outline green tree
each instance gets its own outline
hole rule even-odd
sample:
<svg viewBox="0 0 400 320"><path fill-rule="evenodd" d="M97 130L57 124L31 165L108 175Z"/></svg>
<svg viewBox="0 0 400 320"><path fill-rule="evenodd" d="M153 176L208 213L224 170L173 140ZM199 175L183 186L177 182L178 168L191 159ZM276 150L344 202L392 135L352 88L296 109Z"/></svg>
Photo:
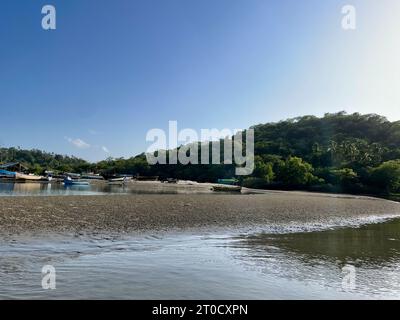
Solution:
<svg viewBox="0 0 400 320"><path fill-rule="evenodd" d="M39 175L43 174L45 170L38 164L34 164L30 169L31 172L36 174Z"/></svg>
<svg viewBox="0 0 400 320"><path fill-rule="evenodd" d="M358 176L357 174L353 169L349 168L335 169L337 168L319 168L319 169L315 171L315 174L320 177L324 179L326 183L329 183L335 185L347 185L358 182L357 181Z"/></svg>
<svg viewBox="0 0 400 320"><path fill-rule="evenodd" d="M304 162L301 158L297 157L289 157L281 168L279 173L280 177L280 181L287 185L305 185L319 182L318 178L313 175L313 168L311 164Z"/></svg>
<svg viewBox="0 0 400 320"><path fill-rule="evenodd" d="M272 165L271 163L265 163L261 157L256 155L255 160L255 168L252 176L263 179L266 183L268 183L272 182L274 178L274 174L273 170Z"/></svg>
<svg viewBox="0 0 400 320"><path fill-rule="evenodd" d="M387 193L396 192L400 192L400 160L392 160L383 163L377 167L372 169L371 176L371 181L372 185L383 189Z"/></svg>

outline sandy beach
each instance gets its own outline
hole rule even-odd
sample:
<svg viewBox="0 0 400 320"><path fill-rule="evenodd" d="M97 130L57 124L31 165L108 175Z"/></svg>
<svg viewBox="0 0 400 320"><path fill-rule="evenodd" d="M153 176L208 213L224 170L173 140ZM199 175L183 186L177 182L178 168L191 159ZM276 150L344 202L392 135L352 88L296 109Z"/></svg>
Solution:
<svg viewBox="0 0 400 320"><path fill-rule="evenodd" d="M399 297L399 219L378 223L382 219L400 215L400 203L373 198L300 192L266 191L262 194L221 194L217 193L183 194L127 194L24 196L0 196L0 299L286 299L327 299ZM345 292L342 288L342 267L348 264L357 266L357 291ZM43 265L53 265L57 273L57 290L43 290L41 284ZM326 230L320 233L302 231ZM368 224L359 228L347 227Z"/></svg>
<svg viewBox="0 0 400 320"><path fill-rule="evenodd" d="M333 220L337 221L362 218L400 215L400 203L374 198L341 196L295 192L269 192L262 194L233 195L229 194L163 195L159 194L83 196L36 196L1 197L0 226L3 236L28 232L36 234L53 233L90 233L115 232L130 233L152 231L185 230L200 229L209 230L213 228L248 228L284 224L311 223L323 225Z"/></svg>

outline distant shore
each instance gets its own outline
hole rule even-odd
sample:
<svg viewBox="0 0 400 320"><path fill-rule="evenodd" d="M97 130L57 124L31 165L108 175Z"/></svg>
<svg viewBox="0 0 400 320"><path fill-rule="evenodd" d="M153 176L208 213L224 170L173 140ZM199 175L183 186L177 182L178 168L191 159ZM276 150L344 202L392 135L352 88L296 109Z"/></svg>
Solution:
<svg viewBox="0 0 400 320"><path fill-rule="evenodd" d="M400 216L400 203L376 198L325 194L314 194L302 192L279 192L273 191L262 194L233 195L229 194L177 194L173 195L151 194L84 196L1 197L0 226L3 236L11 236L16 234L31 233L39 235L50 233L134 233L151 231L194 230L207 232L216 228L251 229L289 224L294 226L306 223L321 225L353 219L364 219L370 217Z"/></svg>

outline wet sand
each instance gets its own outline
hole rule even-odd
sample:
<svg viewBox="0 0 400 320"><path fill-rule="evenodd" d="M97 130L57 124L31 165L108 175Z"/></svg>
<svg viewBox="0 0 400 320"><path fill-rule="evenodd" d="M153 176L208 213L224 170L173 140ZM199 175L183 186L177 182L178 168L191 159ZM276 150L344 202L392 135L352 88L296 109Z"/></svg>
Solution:
<svg viewBox="0 0 400 320"><path fill-rule="evenodd" d="M240 195L228 194L164 195L150 194L136 195L67 196L13 197L2 197L0 211L0 229L3 236L24 233L42 234L47 233L133 233L151 231L189 230L211 230L215 228L251 228L283 224L311 223L323 225L333 220L337 221L377 216L400 215L400 203L374 198L341 196L295 192L267 192L263 194L252 194Z"/></svg>

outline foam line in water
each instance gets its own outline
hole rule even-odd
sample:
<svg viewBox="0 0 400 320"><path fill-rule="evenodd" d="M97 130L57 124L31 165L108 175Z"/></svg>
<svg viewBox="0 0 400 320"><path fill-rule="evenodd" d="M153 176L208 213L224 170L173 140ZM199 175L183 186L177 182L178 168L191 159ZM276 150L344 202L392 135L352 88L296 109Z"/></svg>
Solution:
<svg viewBox="0 0 400 320"><path fill-rule="evenodd" d="M335 229L340 228L358 228L364 225L382 223L392 219L400 218L400 214L388 214L384 215L374 215L351 217L346 218L340 217L328 219L323 221L309 222L302 222L298 221L294 222L261 226L257 226L256 228L247 228L241 233L250 234L258 233L273 234L302 233L307 232L315 232Z"/></svg>

